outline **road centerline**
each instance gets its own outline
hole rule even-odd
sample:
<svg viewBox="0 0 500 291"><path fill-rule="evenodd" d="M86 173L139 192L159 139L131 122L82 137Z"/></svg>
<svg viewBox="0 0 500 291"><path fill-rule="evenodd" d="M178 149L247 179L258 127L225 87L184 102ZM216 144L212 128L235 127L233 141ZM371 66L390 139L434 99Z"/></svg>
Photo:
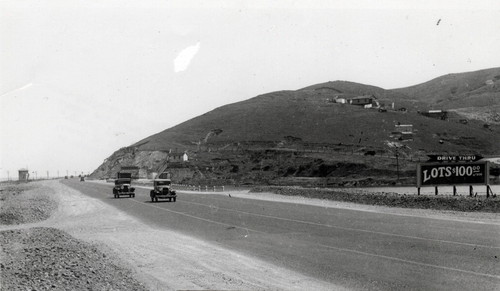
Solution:
<svg viewBox="0 0 500 291"><path fill-rule="evenodd" d="M182 212L172 210L154 205L147 204L144 202L137 201L132 199L131 201L158 209L169 212L184 216L203 221L216 224L222 225L228 227L232 227L245 230L249 232L252 231L252 232L261 233L268 233L260 231L231 224L216 221L200 217Z"/></svg>
<svg viewBox="0 0 500 291"><path fill-rule="evenodd" d="M431 264L425 263L409 260L388 256L377 254L369 253L361 251L344 248L335 247L321 244L316 244L316 245L330 249L341 251L349 252L358 254L363 255L375 257L382 258L395 261L411 264L420 266L436 268L450 271L454 271L464 273L492 278L496 279L500 279L500 276L490 274L482 273L449 267Z"/></svg>

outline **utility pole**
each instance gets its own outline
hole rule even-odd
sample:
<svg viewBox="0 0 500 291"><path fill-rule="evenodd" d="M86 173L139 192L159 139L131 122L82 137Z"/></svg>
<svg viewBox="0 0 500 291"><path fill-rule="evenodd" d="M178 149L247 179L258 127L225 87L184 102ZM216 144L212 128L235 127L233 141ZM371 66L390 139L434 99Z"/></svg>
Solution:
<svg viewBox="0 0 500 291"><path fill-rule="evenodd" d="M399 182L400 177L399 174L399 150L400 149L396 148L395 157L396 155L396 159L397 175L397 181Z"/></svg>

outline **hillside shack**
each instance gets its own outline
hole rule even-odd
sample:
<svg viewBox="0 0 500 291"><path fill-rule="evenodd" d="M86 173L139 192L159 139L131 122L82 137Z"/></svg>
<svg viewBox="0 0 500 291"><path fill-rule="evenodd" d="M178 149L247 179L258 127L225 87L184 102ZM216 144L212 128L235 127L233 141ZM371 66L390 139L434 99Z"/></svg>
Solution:
<svg viewBox="0 0 500 291"><path fill-rule="evenodd" d="M353 105L364 106L371 106L374 99L373 96L358 96L356 97L350 98L347 100L349 104Z"/></svg>
<svg viewBox="0 0 500 291"><path fill-rule="evenodd" d="M335 101L336 103L345 104L346 104L347 100L344 98L336 98Z"/></svg>
<svg viewBox="0 0 500 291"><path fill-rule="evenodd" d="M122 166L119 172L119 173L124 175L133 179L138 179L139 177L139 167L135 166Z"/></svg>
<svg viewBox="0 0 500 291"><path fill-rule="evenodd" d="M406 133L404 134L411 133L409 134L413 133L413 125L411 124L396 124L395 127L395 132L398 133Z"/></svg>
<svg viewBox="0 0 500 291"><path fill-rule="evenodd" d="M413 140L413 133L409 133L405 132L406 133L401 133L398 139L398 140L402 141Z"/></svg>
<svg viewBox="0 0 500 291"><path fill-rule="evenodd" d="M20 181L24 181L27 182L29 179L29 171L30 170L26 169L23 168L18 170L18 178L19 176L18 180Z"/></svg>
<svg viewBox="0 0 500 291"><path fill-rule="evenodd" d="M443 110L429 110L427 111L422 111L424 112L418 111L419 115L420 114L427 117L443 120L448 120L448 112Z"/></svg>
<svg viewBox="0 0 500 291"><path fill-rule="evenodd" d="M168 159L169 162L187 162L189 158L186 152L182 153L170 153Z"/></svg>

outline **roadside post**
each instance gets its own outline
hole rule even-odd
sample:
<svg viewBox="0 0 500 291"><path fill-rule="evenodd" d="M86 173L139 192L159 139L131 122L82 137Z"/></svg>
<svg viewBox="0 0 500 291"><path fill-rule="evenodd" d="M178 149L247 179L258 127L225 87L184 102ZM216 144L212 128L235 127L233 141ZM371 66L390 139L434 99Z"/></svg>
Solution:
<svg viewBox="0 0 500 291"><path fill-rule="evenodd" d="M487 185L487 190L486 194L488 199L489 195L492 195L493 197L497 197L496 196L493 192L490 186L491 185Z"/></svg>
<svg viewBox="0 0 500 291"><path fill-rule="evenodd" d="M469 185L469 196L474 196L473 185L486 185L486 198L493 194L489 183L489 161L479 161L483 158L478 155L429 155L429 160L425 163L419 163L417 166L417 194L420 195L420 187L431 186L435 188L435 195L439 194L438 186L453 186L453 196L457 195L456 185Z"/></svg>

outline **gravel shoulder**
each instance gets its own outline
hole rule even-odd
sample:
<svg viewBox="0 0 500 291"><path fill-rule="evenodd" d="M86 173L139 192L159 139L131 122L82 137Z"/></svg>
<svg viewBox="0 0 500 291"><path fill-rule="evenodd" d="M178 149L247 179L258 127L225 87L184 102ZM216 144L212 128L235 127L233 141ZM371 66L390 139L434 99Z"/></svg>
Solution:
<svg viewBox="0 0 500 291"><path fill-rule="evenodd" d="M27 263L26 256L11 248L13 238L27 249L36 249L35 240L26 237L27 233L34 233L36 238L39 232L59 233L55 240L48 245L62 249L67 248L65 241L72 239L87 246L91 249L82 249L81 256L89 255L89 261L95 261L97 265L90 266L85 264L77 268L79 277L87 279L80 284L97 281L91 279L92 270L99 274L106 274L105 266L113 266L110 275L103 277L109 279L123 275L130 284L102 283L88 287L97 290L175 290L202 290L206 289L235 290L342 290L341 287L307 277L303 275L227 249L171 231L151 227L120 211L96 199L90 198L56 181L41 181L36 183L39 191L44 188L58 204L57 208L48 219L38 222L16 225L0 225L0 233L10 239L1 241L2 248L1 253L8 263L3 267L17 268L16 273L2 271L1 277L8 277L23 286L17 290L27 290L37 282L32 271L28 281L23 278L23 268ZM67 290L66 285L60 280L54 283L49 280L44 286L50 287L56 283L56 289ZM18 266L13 263L14 259L8 258L16 253L24 265ZM60 258L63 262L69 260L65 256L68 252L61 250L50 255L64 254ZM33 250L29 256L34 256L36 261L41 253ZM12 290L10 285L3 284L2 290ZM81 284L72 289L85 289ZM65 263L59 262L58 266L63 267ZM69 265L69 271L75 266ZM47 276L53 280L54 276Z"/></svg>
<svg viewBox="0 0 500 291"><path fill-rule="evenodd" d="M41 222L48 219L60 209L56 197L56 191L49 185L40 183L22 184L0 184L0 290L147 290L142 283L135 279L132 269L126 267L126 263L109 251L104 251L103 247L76 238L63 231Z"/></svg>

